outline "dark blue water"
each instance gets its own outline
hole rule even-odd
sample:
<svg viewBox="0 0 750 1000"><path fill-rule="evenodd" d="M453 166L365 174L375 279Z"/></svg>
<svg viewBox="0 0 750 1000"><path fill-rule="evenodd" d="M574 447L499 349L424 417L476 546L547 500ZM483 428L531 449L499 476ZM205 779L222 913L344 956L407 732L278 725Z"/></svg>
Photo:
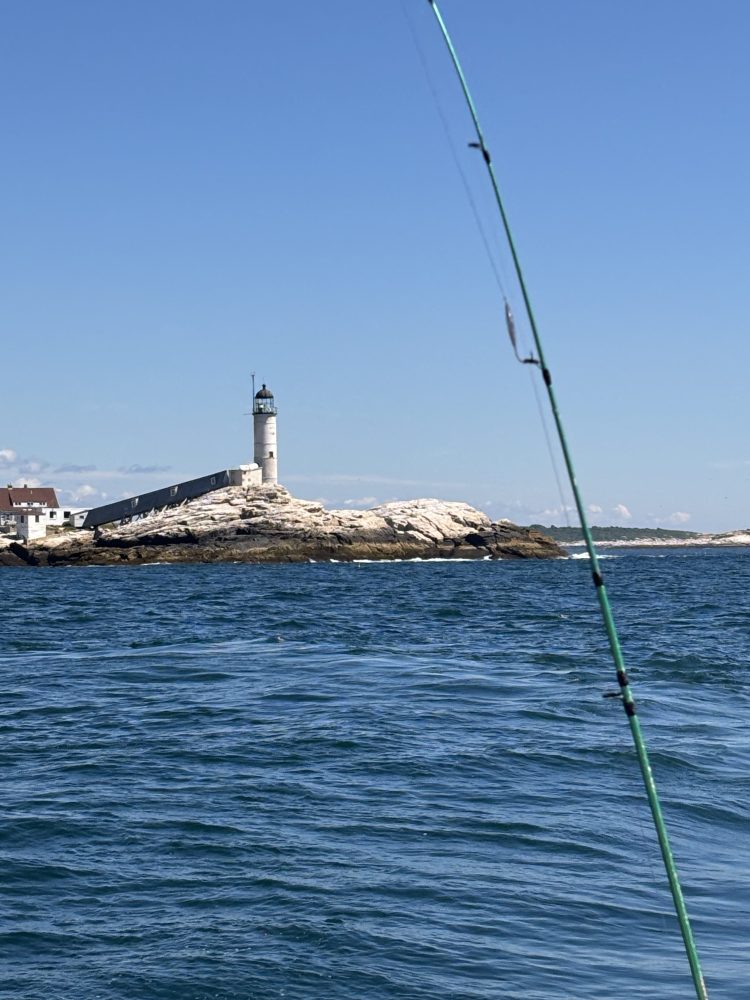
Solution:
<svg viewBox="0 0 750 1000"><path fill-rule="evenodd" d="M0 747L2 758L0 992L18 998L121 998L357 1000L451 998L690 998L692 990L621 705L601 695L616 687L585 561L544 563L435 563L273 566L161 566L42 570L2 569ZM744 1000L749 996L748 935L750 911L750 699L749 695L750 551L624 552L604 564L712 998Z"/></svg>

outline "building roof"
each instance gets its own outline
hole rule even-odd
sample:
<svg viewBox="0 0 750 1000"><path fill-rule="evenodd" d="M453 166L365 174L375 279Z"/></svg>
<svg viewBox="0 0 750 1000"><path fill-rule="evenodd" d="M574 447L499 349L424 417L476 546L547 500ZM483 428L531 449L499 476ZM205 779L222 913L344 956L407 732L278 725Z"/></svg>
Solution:
<svg viewBox="0 0 750 1000"><path fill-rule="evenodd" d="M0 512L13 512L19 508L13 505L41 504L46 507L59 508L57 497L54 489L50 487L10 487L0 488Z"/></svg>
<svg viewBox="0 0 750 1000"><path fill-rule="evenodd" d="M258 399L273 399L273 393L267 388L266 384L263 384L260 390L256 393L255 398Z"/></svg>

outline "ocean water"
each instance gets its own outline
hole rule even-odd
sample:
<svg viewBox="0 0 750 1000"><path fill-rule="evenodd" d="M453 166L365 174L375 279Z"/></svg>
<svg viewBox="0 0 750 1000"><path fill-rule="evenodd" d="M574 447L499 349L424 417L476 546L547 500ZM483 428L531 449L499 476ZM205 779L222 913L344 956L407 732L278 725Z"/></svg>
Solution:
<svg viewBox="0 0 750 1000"><path fill-rule="evenodd" d="M388 1000L690 998L692 990L622 707L602 694L617 689L585 561L104 567L44 570L4 569L0 620L2 805L0 809L0 995L14 998ZM746 1000L750 993L750 655L750 550L617 551L604 566L711 996L716 1000Z"/></svg>

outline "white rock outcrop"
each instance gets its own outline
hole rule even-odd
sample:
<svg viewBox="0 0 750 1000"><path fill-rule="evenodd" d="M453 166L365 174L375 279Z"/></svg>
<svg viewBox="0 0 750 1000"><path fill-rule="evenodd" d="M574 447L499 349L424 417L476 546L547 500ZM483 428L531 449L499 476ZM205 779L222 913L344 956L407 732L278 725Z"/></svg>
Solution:
<svg viewBox="0 0 750 1000"><path fill-rule="evenodd" d="M464 503L427 499L389 503L367 510L328 510L318 503L295 498L281 486L265 485L258 487L231 486L161 511L148 514L124 524L104 526L93 532L73 532L24 547L15 546L15 555L34 564L140 561L301 561L309 559L375 559L448 557L491 558L560 557L563 550L540 533L505 522L493 523L485 514Z"/></svg>

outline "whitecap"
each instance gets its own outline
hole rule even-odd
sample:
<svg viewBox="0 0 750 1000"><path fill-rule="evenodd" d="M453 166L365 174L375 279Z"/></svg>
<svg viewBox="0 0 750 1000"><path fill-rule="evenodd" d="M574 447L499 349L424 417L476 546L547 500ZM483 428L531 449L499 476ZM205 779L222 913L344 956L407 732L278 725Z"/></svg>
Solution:
<svg viewBox="0 0 750 1000"><path fill-rule="evenodd" d="M590 557L587 551L586 552L578 553L571 554L568 558L575 560L588 560ZM616 555L610 554L598 554L598 560L611 559L616 559L622 557Z"/></svg>

